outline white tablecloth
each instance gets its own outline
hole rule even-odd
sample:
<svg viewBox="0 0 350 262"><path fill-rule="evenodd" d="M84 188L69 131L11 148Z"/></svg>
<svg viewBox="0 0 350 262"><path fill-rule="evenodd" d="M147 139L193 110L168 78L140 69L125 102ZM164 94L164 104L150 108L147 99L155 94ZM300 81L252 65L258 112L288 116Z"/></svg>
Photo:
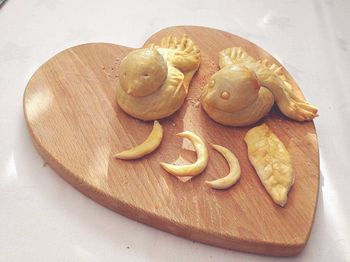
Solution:
<svg viewBox="0 0 350 262"><path fill-rule="evenodd" d="M125 218L97 204L74 189L49 168L43 166L43 162L32 145L25 123L22 110L22 97L27 81L39 66L56 53L66 48L86 42L109 42L138 48L152 33L168 26L190 24L218 28L249 39L267 50L282 62L298 82L308 100L319 107L320 117L315 120L319 140L321 168L321 184L315 222L307 246L299 256L285 260L308 261L350 261L350 137L349 133L350 115L350 1L343 0L303 1L206 1L202 0L154 1L147 0L143 1L29 0L8 0L0 9L0 261L245 261L274 261L279 259L231 251L202 244L171 235Z"/></svg>

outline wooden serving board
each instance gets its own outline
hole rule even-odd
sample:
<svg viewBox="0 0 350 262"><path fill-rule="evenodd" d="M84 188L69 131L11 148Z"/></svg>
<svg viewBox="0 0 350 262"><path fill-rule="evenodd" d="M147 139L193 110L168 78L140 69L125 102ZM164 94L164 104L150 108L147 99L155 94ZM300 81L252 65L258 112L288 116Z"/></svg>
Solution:
<svg viewBox="0 0 350 262"><path fill-rule="evenodd" d="M172 116L160 121L165 131L163 140L159 149L151 155L135 161L116 160L111 156L116 152L130 148L142 142L151 130L153 124L137 120L125 114L117 105L115 95L119 62L133 49L109 43L92 43L69 48L50 59L37 70L28 83L24 96L24 109L27 125L34 144L43 158L56 172L77 189L100 204L132 219L174 234L197 241L230 249L276 256L286 256L298 254L307 242L314 218L319 188L319 159L317 139L313 122L301 123L287 119L276 108L258 124L266 122L284 143L292 157L296 181L289 194L287 205L282 208L273 203L260 182L247 157L247 150L243 138L249 128L226 127L213 122L201 108L198 102L202 87L207 83L209 78L218 68L218 52L227 47L242 46L255 58L265 58L274 63L279 63L261 48L242 38L222 31L203 27L183 26L164 29L150 37L145 44L158 43L162 37L170 35L180 36L185 33L198 45L202 54L202 64L192 82L188 98L182 108ZM238 157L242 171L241 179L232 189L221 191L214 190L205 185L204 181L221 177L227 174L228 168L221 155L209 148L210 161L206 170L200 175L187 182L183 182L168 174L160 167L159 162L173 162L180 155L190 161L195 160L195 152L182 149L183 141L175 134L184 130L192 130L206 141L222 145L232 150ZM286 75L297 90L297 84L285 70Z"/></svg>

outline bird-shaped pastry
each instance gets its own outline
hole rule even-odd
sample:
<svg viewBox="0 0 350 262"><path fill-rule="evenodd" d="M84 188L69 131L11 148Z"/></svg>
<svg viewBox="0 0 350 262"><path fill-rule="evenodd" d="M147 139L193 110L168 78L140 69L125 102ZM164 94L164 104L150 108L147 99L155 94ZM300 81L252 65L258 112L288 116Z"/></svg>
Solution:
<svg viewBox="0 0 350 262"><path fill-rule="evenodd" d="M151 44L146 48L135 50L129 53L121 62L119 72L119 81L117 85L117 101L119 105L125 112L134 117L143 120L154 120L163 118L169 116L179 109L182 105L188 92L189 86L193 76L198 69L200 64L200 50L196 47L191 39L184 35L181 39L171 36L162 39L160 45Z"/></svg>
<svg viewBox="0 0 350 262"><path fill-rule="evenodd" d="M283 114L289 118L299 121L304 121L311 120L317 116L317 108L307 102L302 98L297 96L292 87L283 73L282 68L274 64L269 66L268 61L255 60L239 47L224 49L219 54L219 62L220 70L213 75L208 83L203 90L201 102L204 109L212 119L224 125L237 126L243 126L252 124L258 121L269 112L275 101Z"/></svg>
<svg viewBox="0 0 350 262"><path fill-rule="evenodd" d="M204 87L201 99L201 103L203 108L212 119L221 124L232 126L242 126L249 125L254 123L266 115L270 110L274 103L274 98L271 92L262 86L261 88L254 72L240 65L230 65L224 67L213 75L210 79L209 83Z"/></svg>

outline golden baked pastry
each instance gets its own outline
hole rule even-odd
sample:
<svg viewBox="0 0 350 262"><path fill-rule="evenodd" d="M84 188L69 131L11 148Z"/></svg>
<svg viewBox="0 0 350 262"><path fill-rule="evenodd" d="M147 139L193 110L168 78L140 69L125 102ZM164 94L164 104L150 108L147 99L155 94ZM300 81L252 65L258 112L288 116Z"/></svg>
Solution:
<svg viewBox="0 0 350 262"><path fill-rule="evenodd" d="M159 45L152 44L148 47L132 51L122 60L119 70L119 81L117 85L117 101L120 107L128 114L136 118L144 120L154 120L166 117L172 114L180 108L183 103L188 92L190 82L193 76L198 69L200 64L200 51L186 35L179 39L175 37L167 37L163 39Z"/></svg>
<svg viewBox="0 0 350 262"><path fill-rule="evenodd" d="M317 116L317 108L306 101L302 98L297 96L291 85L283 73L282 68L274 64L270 65L267 60L256 60L252 57L240 47L234 47L232 48L227 48L219 53L219 64L221 68L232 64L241 65L253 71L256 75L260 85L270 90L273 94L278 107L285 116L294 120L303 121L311 120Z"/></svg>
<svg viewBox="0 0 350 262"><path fill-rule="evenodd" d="M229 166L230 170L230 172L224 177L211 181L205 181L205 183L209 186L214 189L226 189L234 185L239 179L241 175L241 170L239 162L234 153L232 152L228 149L222 146L214 144L211 144L212 147L221 154L223 155L223 156L226 160Z"/></svg>
<svg viewBox="0 0 350 262"><path fill-rule="evenodd" d="M248 155L249 159L266 190L270 195L274 202L283 207L287 201L287 195L294 182L294 178L291 160L289 153L284 145L265 123L248 131L244 139L248 148Z"/></svg>
<svg viewBox="0 0 350 262"><path fill-rule="evenodd" d="M261 61L257 61L250 56L239 47L224 49L219 54L219 62L220 70L211 77L209 83L204 87L201 99L202 107L212 119L221 124L233 126L244 126L252 124L258 121L269 112L275 101L283 114L292 119L299 121L311 120L317 116L317 108L309 104L302 98L298 97L282 72L282 68L274 64L268 65L267 60Z"/></svg>
<svg viewBox="0 0 350 262"><path fill-rule="evenodd" d="M194 163L186 165L178 165L165 163L161 162L160 165L169 173L175 176L179 177L190 176L194 176L198 175L206 168L208 161L209 156L208 155L208 151L206 146L203 140L197 135L190 131L184 131L184 132L176 134L180 137L189 139L192 143L196 151L197 155L197 159Z"/></svg>
<svg viewBox="0 0 350 262"><path fill-rule="evenodd" d="M242 126L249 125L254 123L266 115L270 110L274 102L273 94L265 88L261 87L253 71L239 65L230 65L224 67L213 75L210 79L209 83L204 87L201 97L201 103L203 108L211 118L220 124L234 126Z"/></svg>
<svg viewBox="0 0 350 262"><path fill-rule="evenodd" d="M163 131L162 127L158 121L154 121L153 128L151 132L145 141L139 145L130 149L120 152L114 155L115 158L126 160L131 160L140 158L146 155L151 153L157 149L161 143L163 136Z"/></svg>

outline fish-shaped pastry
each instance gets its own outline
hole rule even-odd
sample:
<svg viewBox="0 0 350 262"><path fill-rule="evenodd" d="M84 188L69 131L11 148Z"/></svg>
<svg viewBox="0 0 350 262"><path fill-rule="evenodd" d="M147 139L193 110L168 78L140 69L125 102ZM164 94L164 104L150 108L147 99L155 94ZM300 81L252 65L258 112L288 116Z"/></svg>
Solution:
<svg viewBox="0 0 350 262"><path fill-rule="evenodd" d="M128 114L136 118L144 120L154 120L166 117L177 111L183 104L188 92L189 86L193 76L199 67L201 57L199 48L185 34L181 39L171 36L162 39L160 45L152 44L145 48L135 50L131 52L122 60L119 70L119 80L117 86L117 101L120 107Z"/></svg>

